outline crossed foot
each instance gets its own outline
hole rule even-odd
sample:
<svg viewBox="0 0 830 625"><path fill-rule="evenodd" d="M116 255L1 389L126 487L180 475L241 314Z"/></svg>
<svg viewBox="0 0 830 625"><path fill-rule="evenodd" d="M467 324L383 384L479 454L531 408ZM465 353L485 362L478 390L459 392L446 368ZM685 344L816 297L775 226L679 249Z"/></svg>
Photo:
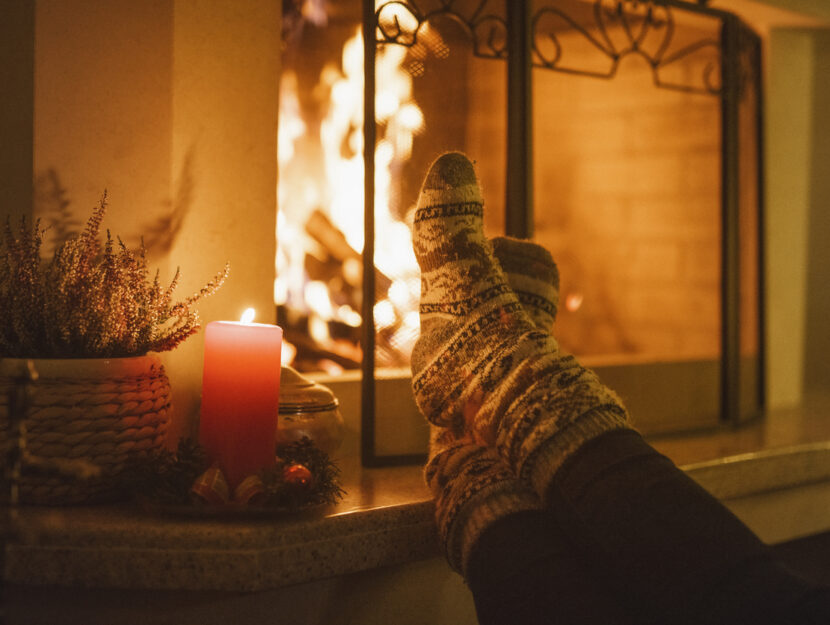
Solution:
<svg viewBox="0 0 830 625"><path fill-rule="evenodd" d="M588 441L606 432L628 427L626 411L618 397L572 357L561 352L550 332L557 310L559 279L557 268L549 252L532 242L506 238L488 240L483 233L483 202L472 164L460 153L446 153L433 163L424 181L414 219L413 246L421 271L421 335L412 353L413 389L417 405L431 425L430 457L425 470L426 480L435 497L438 526L452 565L464 572L469 553L483 529L499 516L520 510L538 508L549 483L564 461Z"/></svg>

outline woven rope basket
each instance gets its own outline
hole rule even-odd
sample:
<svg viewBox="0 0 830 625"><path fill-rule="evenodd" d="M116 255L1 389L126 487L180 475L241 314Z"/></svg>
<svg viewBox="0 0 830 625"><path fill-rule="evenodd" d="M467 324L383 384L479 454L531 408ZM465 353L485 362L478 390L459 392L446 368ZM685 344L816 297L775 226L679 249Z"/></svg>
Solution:
<svg viewBox="0 0 830 625"><path fill-rule="evenodd" d="M25 471L21 477L19 495L21 503L55 505L112 501L126 496L120 475L126 464L164 446L170 407L170 384L159 358L152 355L128 358L32 360L39 378L32 385L26 422L26 446L31 455L49 459L85 459L101 468L101 477L83 481L56 475L27 475ZM25 365L25 359L1 359L0 364L0 449L8 446L9 396L14 377Z"/></svg>

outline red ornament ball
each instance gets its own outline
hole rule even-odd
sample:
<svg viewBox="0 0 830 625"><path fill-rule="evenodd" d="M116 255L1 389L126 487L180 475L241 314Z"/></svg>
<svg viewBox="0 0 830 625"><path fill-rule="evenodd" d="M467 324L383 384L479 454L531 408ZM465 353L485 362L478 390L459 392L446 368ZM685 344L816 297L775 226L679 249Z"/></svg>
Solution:
<svg viewBox="0 0 830 625"><path fill-rule="evenodd" d="M308 468L301 464L300 463L287 465L283 470L283 474L285 481L291 484L295 484L301 486L307 486L311 484L312 478L312 474Z"/></svg>

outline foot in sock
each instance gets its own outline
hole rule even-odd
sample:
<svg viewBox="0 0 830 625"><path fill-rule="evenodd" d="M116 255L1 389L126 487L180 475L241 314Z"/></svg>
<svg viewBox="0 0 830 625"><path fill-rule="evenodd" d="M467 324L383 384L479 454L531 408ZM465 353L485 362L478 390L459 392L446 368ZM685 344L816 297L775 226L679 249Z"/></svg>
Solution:
<svg viewBox="0 0 830 625"><path fill-rule="evenodd" d="M474 441L471 433L463 429L455 432L448 428L430 425L431 433L429 460L425 468L424 476L436 502L436 524L448 560L454 568L466 576L468 560L483 532L498 520L515 513L542 508L540 500L528 485L518 480L494 450ZM492 241L495 256L505 272L508 284L518 296L522 307L540 330L549 330L555 318L558 299L558 272L549 251L529 241L500 237Z"/></svg>
<svg viewBox="0 0 830 625"><path fill-rule="evenodd" d="M414 221L414 249L422 271L421 319L423 332L413 353L413 388L418 406L431 422L458 432L465 429L497 450L510 469L541 493L565 458L592 438L607 431L626 427L626 414L619 399L571 357L560 353L554 338L536 328L511 288L483 233L481 196L472 166L463 154L451 153L438 158L425 179Z"/></svg>
<svg viewBox="0 0 830 625"><path fill-rule="evenodd" d="M496 237L491 240L494 255L505 274L509 286L537 329L546 332L550 332L557 313L559 300L559 272L550 252L543 247L530 241L508 237Z"/></svg>
<svg viewBox="0 0 830 625"><path fill-rule="evenodd" d="M424 477L435 501L436 525L448 560L452 567L466 576L468 559L482 533L495 521L516 512L541 509L540 499L530 487L517 479L494 450L477 444L468 436L457 437L450 429L431 426L430 458L424 469Z"/></svg>

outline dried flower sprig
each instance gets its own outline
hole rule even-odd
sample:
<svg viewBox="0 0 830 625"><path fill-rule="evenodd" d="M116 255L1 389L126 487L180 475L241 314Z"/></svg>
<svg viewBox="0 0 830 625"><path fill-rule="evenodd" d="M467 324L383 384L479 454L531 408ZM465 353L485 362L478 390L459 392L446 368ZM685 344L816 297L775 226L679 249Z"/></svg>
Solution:
<svg viewBox="0 0 830 625"><path fill-rule="evenodd" d="M228 265L197 293L179 302L171 301L179 279L179 270L168 287L161 287L158 271L150 282L144 244L136 251L132 251L117 237L114 241L108 230L103 248L98 237L107 205L106 192L87 222L83 232L58 246L50 262L41 261L40 252L45 231L38 220L31 227L24 218L15 231L7 218L0 244L0 357L76 358L134 356L153 351L170 351L199 329L199 316L193 307L198 300L215 292L225 280L229 270Z"/></svg>

